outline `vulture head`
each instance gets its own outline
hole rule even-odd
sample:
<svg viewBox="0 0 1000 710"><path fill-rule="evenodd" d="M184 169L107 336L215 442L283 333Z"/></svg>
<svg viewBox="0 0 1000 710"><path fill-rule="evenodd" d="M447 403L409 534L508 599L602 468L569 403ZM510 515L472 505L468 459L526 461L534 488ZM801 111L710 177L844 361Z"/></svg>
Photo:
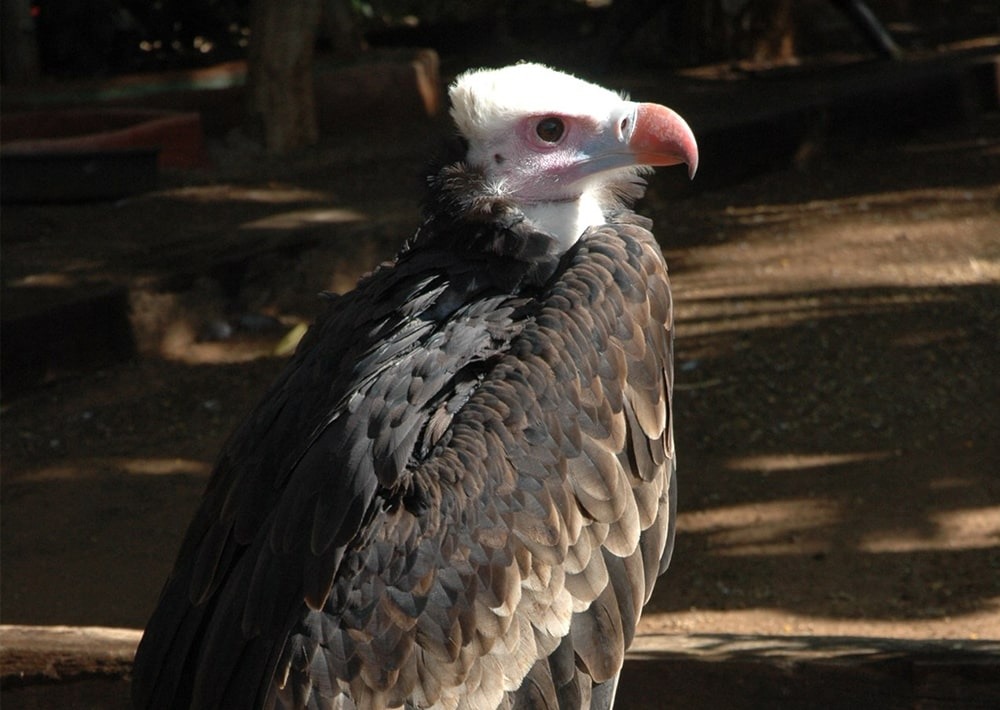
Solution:
<svg viewBox="0 0 1000 710"><path fill-rule="evenodd" d="M524 63L497 69L473 70L458 77L451 87L452 117L468 145L466 163L484 173L491 192L516 204L538 227L556 237L561 252L571 247L588 227L605 223L607 212L620 207L622 196L632 193L639 174L651 167L685 163L692 178L698 165L698 151L694 136L684 119L666 106L629 101L620 94L538 64Z"/></svg>

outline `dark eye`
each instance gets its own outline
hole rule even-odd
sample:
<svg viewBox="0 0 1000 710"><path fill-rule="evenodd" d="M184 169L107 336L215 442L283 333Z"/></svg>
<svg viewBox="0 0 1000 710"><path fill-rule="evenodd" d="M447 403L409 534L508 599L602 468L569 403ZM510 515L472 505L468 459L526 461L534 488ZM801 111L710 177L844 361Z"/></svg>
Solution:
<svg viewBox="0 0 1000 710"><path fill-rule="evenodd" d="M541 140L550 143L556 143L561 139L565 131L565 126L563 120L557 117L546 117L539 121L536 127L536 133Z"/></svg>

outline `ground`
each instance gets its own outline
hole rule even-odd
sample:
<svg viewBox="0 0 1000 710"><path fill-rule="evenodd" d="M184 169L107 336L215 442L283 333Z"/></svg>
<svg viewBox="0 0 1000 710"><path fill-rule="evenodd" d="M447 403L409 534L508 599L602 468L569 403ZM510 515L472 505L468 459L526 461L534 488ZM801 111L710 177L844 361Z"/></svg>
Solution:
<svg viewBox="0 0 1000 710"><path fill-rule="evenodd" d="M676 303L677 385L674 410L681 490L677 549L644 617L642 631L884 636L914 638L1000 638L1000 463L997 356L1000 341L1000 118L995 112L915 135L830 147L802 155L790 166L734 185L679 196L655 180L641 210L654 218L671 270ZM193 279L170 294L158 286L132 303L155 314L158 297L183 316L135 361L67 375L5 401L2 422L3 622L8 623L143 626L223 440L279 371L285 359L271 355L288 325L309 315L317 290L342 287L359 264L344 265L341 247L319 243L246 261L238 299L213 279ZM185 240L190 256L207 236L267 229L287 235L325 211L319 225L356 221L371 241L350 248L372 262L416 220L416 193L400 188L387 215L376 212L366 189L385 178L388 170L335 155L336 175L318 158L253 179L233 147L220 149L221 167L211 173L169 181L159 193L117 204L4 208L5 258L21 265L15 277L45 283L47 263L57 275L104 268L141 272L151 251ZM220 340L236 309L276 329Z"/></svg>

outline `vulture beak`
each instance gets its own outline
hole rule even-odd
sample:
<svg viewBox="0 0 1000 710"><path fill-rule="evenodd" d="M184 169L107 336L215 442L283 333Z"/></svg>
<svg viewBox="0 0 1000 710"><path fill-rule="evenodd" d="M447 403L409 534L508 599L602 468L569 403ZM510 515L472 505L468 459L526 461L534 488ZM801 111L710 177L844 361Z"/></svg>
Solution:
<svg viewBox="0 0 1000 710"><path fill-rule="evenodd" d="M636 164L652 166L667 166L683 163L687 165L689 178L693 178L698 168L698 150L695 137L685 120L678 114L667 107L651 103L635 103L631 117L622 118L619 124L622 132L621 140L625 140Z"/></svg>
<svg viewBox="0 0 1000 710"><path fill-rule="evenodd" d="M695 137L685 120L673 110L661 105L650 103L622 102L620 109L613 112L602 130L580 146L580 151L570 168L563 171L562 180L569 184L609 171L640 166L668 166L683 163L687 165L689 177L693 178L698 166L698 150Z"/></svg>

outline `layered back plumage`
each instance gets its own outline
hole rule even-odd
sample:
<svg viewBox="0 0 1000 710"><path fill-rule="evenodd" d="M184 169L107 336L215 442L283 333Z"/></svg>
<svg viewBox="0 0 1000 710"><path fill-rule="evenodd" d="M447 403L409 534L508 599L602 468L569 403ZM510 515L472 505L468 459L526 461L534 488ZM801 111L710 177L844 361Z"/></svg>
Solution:
<svg viewBox="0 0 1000 710"><path fill-rule="evenodd" d="M513 203L492 192L477 167L458 162L432 175L424 224L393 261L363 279L355 290L333 300L276 383L225 446L135 659L134 700L141 708L608 708L643 606L672 553L676 493L671 411L672 307L665 263L646 221L623 209L564 252Z"/></svg>

